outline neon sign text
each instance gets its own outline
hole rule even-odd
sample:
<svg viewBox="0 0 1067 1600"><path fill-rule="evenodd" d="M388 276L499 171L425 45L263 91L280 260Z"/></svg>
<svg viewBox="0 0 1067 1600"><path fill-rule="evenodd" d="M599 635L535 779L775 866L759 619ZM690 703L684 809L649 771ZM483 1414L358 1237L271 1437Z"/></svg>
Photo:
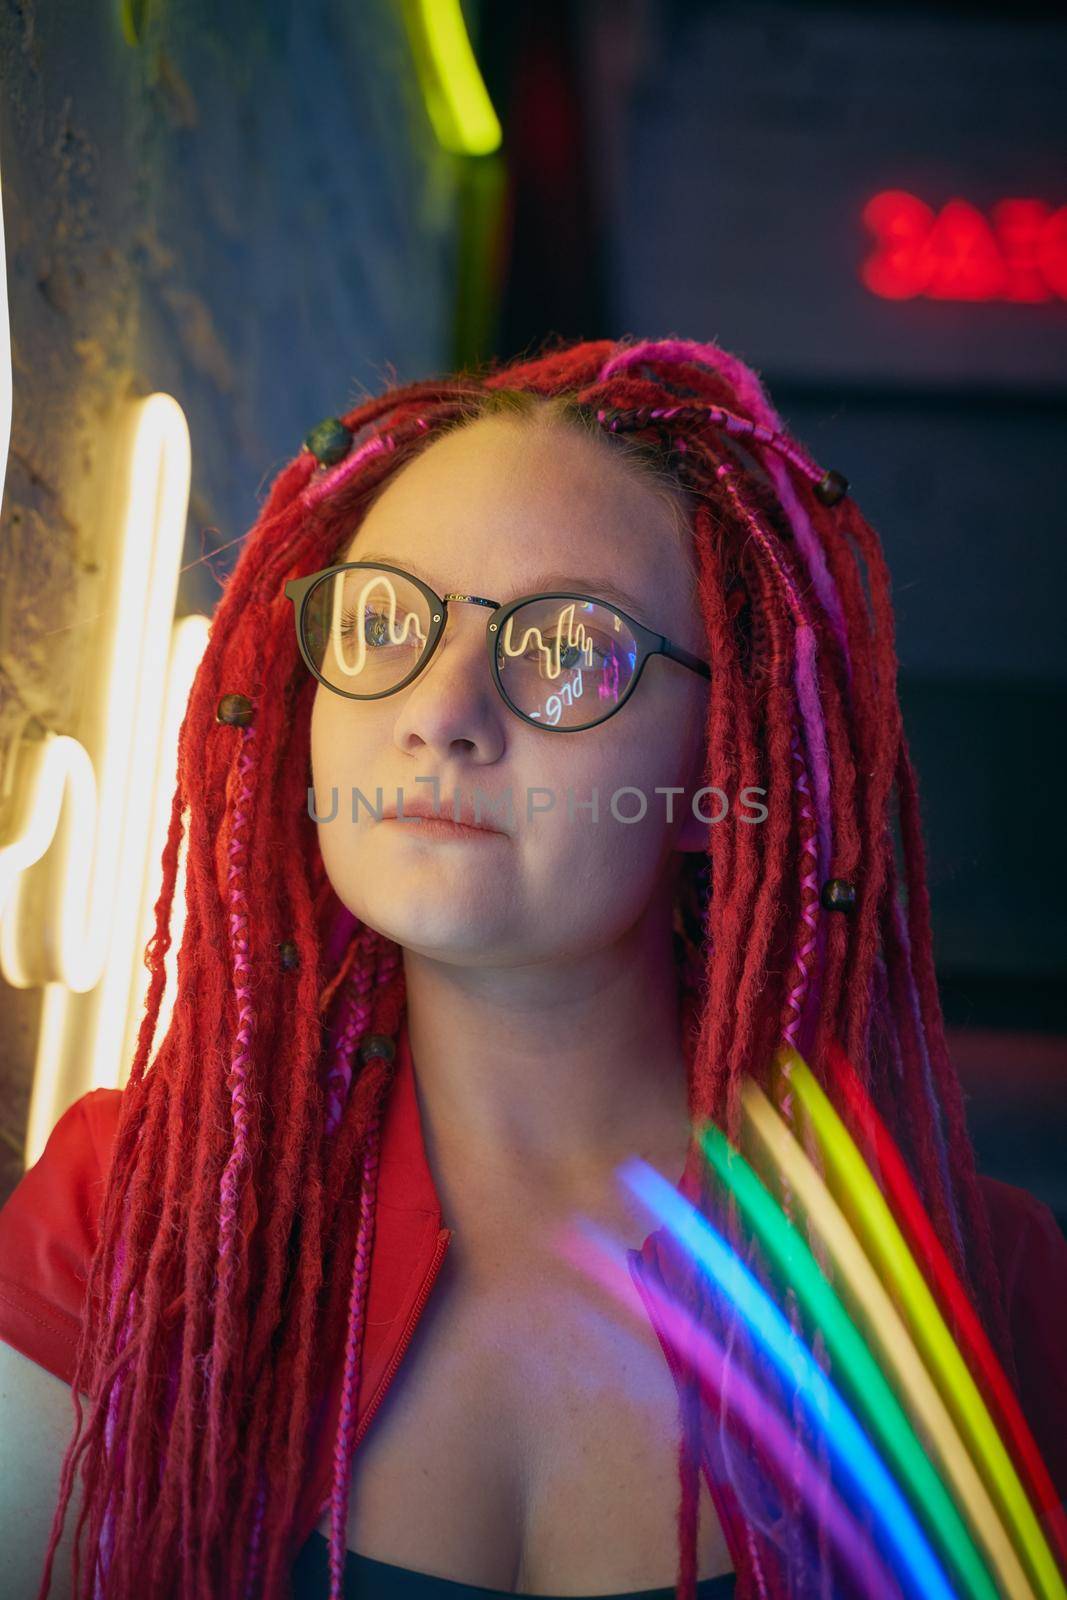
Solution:
<svg viewBox="0 0 1067 1600"><path fill-rule="evenodd" d="M864 207L861 218L875 239L875 249L861 265L860 276L866 287L879 297L898 300L920 297L944 300L1038 303L1067 298L1067 205L1055 209L1039 199L1006 198L993 205L989 219L971 202L953 197L939 211L905 190L885 190L873 196Z"/></svg>

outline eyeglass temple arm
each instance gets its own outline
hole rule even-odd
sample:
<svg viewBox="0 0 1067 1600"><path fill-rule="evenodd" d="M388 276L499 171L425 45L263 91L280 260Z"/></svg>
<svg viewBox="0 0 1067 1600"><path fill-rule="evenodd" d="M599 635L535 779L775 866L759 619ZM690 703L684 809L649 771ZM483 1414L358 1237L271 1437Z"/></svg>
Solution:
<svg viewBox="0 0 1067 1600"><path fill-rule="evenodd" d="M710 664L667 639L662 638L660 649L664 655L697 672L702 676L710 680L712 675Z"/></svg>

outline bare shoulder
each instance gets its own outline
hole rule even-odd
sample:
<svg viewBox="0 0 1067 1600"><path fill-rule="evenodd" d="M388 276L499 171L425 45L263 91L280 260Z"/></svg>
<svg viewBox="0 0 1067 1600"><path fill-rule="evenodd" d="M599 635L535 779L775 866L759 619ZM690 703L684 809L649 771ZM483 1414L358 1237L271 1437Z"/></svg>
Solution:
<svg viewBox="0 0 1067 1600"><path fill-rule="evenodd" d="M50 1535L63 1458L73 1430L74 1414L70 1388L63 1381L0 1340L0 1548L4 1551L5 1593L12 1600L35 1600ZM51 1596L68 1596L71 1584L70 1547L79 1509L76 1483L53 1569Z"/></svg>

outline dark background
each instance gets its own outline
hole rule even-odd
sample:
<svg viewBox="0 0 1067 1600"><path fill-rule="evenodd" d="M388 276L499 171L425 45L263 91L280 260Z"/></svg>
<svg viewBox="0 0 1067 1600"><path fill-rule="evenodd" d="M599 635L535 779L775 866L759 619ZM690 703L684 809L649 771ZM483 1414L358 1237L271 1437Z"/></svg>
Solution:
<svg viewBox="0 0 1067 1600"><path fill-rule="evenodd" d="M938 210L958 198L987 218L1004 198L1067 205L1067 27L1052 7L949 4L793 4L537 0L463 5L472 42L505 135L499 152L475 158L442 150L427 119L400 8L382 1L172 6L127 6L132 42L112 5L5 6L0 21L4 85L0 139L14 354L15 418L0 545L0 739L29 707L59 731L77 731L77 648L44 649L42 621L90 591L93 535L79 514L79 489L98 423L122 394L165 388L183 404L192 432L194 481L179 610L209 610L269 479L320 417L340 412L360 392L489 355L534 351L546 335L714 338L758 370L789 429L820 462L840 468L883 541L894 577L903 715L920 776L942 997L983 1169L1038 1193L1067 1222L1064 854L1060 824L1067 674L1062 615L1067 569L1062 486L1067 405L1067 286L1047 300L880 299L865 287L860 270L873 245L861 215L872 194L903 188ZM0 992L2 1195L18 1175L39 994Z"/></svg>

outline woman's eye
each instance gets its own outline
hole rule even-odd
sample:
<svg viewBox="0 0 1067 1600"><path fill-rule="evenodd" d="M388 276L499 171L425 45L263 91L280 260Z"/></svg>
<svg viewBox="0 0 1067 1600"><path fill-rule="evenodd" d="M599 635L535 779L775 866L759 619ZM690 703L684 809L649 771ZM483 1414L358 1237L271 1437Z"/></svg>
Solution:
<svg viewBox="0 0 1067 1600"><path fill-rule="evenodd" d="M387 614L369 611L364 614L362 631L366 644L377 647L390 643L389 622ZM351 638L357 627L357 615L351 611L345 611L341 617L342 630L346 638Z"/></svg>
<svg viewBox="0 0 1067 1600"><path fill-rule="evenodd" d="M587 633L581 643L562 641L559 647L560 666L568 669L586 663L594 666L601 664L610 657L610 645L605 646L605 642ZM545 642L547 648L554 653L555 649L555 638L548 638Z"/></svg>

